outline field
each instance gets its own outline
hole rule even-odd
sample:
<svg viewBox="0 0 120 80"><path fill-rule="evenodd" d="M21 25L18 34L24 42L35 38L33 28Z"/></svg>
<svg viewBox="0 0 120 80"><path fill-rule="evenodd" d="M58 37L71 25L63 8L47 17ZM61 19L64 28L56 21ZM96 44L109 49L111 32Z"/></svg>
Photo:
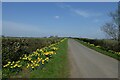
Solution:
<svg viewBox="0 0 120 80"><path fill-rule="evenodd" d="M15 78L13 77L22 78L30 78L43 77L55 77L54 75L60 71L65 69L65 66L67 59L66 59L67 57L65 55L66 55L67 51L67 40L62 38L10 38L6 37L8 38L3 38L2 47L3 45L2 52L2 68L2 77L5 78ZM56 68L55 72L53 70L52 72L48 70L46 73L42 72L45 68L47 69L49 68L51 70L55 69L55 68L52 68L53 63L57 65L57 64L59 65L58 62L61 63L63 62L63 64L64 66L60 66L56 66ZM57 57L62 57L63 57L63 58L62 60L66 60L64 62L62 61ZM61 73L56 76L56 77L60 77L60 75L64 75L68 73L62 74ZM34 73L41 73L36 76L35 77ZM53 73L53 75L49 75L49 73ZM62 49L62 46L64 46L64 49ZM40 75L42 74L47 74L45 75ZM63 56L62 54L65 54L64 56L64 57ZM56 71L57 70L59 71Z"/></svg>

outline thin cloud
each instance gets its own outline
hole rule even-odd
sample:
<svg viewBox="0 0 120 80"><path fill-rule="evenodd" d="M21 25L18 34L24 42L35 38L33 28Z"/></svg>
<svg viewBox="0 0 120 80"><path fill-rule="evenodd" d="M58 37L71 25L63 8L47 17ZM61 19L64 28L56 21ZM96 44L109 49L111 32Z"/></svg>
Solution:
<svg viewBox="0 0 120 80"><path fill-rule="evenodd" d="M75 13L81 16L85 17L89 17L90 16L88 12L81 10L73 10Z"/></svg>
<svg viewBox="0 0 120 80"><path fill-rule="evenodd" d="M89 17L98 17L102 15L101 13L94 13L90 11L82 10L76 9L71 10L78 15L86 18Z"/></svg>
<svg viewBox="0 0 120 80"><path fill-rule="evenodd" d="M80 9L76 9L74 8L70 5L63 3L59 3L61 4L57 4L60 8L67 9L71 12L77 15L81 16L85 18L90 17L97 17L103 15L100 13L94 13L91 11Z"/></svg>
<svg viewBox="0 0 120 80"><path fill-rule="evenodd" d="M97 19L95 19L94 22L99 22L99 20Z"/></svg>
<svg viewBox="0 0 120 80"><path fill-rule="evenodd" d="M54 16L55 19L59 19L61 17L59 16Z"/></svg>
<svg viewBox="0 0 120 80"><path fill-rule="evenodd" d="M57 6L64 9L67 8L73 8L71 6L64 3L56 3Z"/></svg>

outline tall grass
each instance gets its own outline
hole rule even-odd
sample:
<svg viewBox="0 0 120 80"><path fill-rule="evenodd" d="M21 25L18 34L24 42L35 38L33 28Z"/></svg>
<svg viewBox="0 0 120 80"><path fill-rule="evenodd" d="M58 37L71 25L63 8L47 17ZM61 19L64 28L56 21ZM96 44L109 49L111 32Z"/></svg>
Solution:
<svg viewBox="0 0 120 80"><path fill-rule="evenodd" d="M2 70L0 70L0 79L2 79Z"/></svg>

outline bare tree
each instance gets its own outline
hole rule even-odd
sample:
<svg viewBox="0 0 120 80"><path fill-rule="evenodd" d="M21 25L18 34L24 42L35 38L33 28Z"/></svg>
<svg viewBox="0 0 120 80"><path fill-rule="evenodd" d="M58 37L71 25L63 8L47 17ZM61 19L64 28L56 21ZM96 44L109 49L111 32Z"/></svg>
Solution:
<svg viewBox="0 0 120 80"><path fill-rule="evenodd" d="M118 11L114 11L116 12L112 12L108 15L112 18L112 21L104 24L101 29L103 31L111 38L117 40L118 40L119 29L119 25L118 20L119 22L118 15Z"/></svg>
<svg viewBox="0 0 120 80"><path fill-rule="evenodd" d="M101 27L102 31L104 31L109 37L118 41L118 49L120 52L120 1L118 4L118 10L114 12L112 12L108 15L112 18L112 21L107 23L106 23Z"/></svg>

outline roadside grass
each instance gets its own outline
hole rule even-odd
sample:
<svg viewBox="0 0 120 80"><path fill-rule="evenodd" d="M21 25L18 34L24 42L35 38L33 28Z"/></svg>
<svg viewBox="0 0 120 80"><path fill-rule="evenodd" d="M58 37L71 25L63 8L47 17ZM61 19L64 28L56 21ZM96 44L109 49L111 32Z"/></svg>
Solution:
<svg viewBox="0 0 120 80"><path fill-rule="evenodd" d="M12 76L12 78L30 78L31 80L35 78L67 78L69 75L69 71L68 58L67 51L68 45L67 41L68 42L67 38L66 40L56 46L56 47L60 48L55 52L58 54L54 55L53 56L49 61L48 63L43 66L43 68L39 68L35 70L31 71L30 71L26 69L19 73L18 75Z"/></svg>
<svg viewBox="0 0 120 80"><path fill-rule="evenodd" d="M52 57L54 58L51 58L49 62L48 61L48 65L47 63L44 68L42 70L40 69L35 70L30 73L30 78L67 78L69 75L68 61L67 54L67 47L68 49L67 38L65 41L58 45L59 49L57 52L57 54Z"/></svg>
<svg viewBox="0 0 120 80"><path fill-rule="evenodd" d="M0 79L2 79L2 70L0 70Z"/></svg>
<svg viewBox="0 0 120 80"><path fill-rule="evenodd" d="M90 48L96 51L106 55L118 60L120 60L120 56L111 52L106 51L101 49L94 46L88 45L90 44L84 43L84 42L77 39L74 39L79 42L85 46Z"/></svg>

